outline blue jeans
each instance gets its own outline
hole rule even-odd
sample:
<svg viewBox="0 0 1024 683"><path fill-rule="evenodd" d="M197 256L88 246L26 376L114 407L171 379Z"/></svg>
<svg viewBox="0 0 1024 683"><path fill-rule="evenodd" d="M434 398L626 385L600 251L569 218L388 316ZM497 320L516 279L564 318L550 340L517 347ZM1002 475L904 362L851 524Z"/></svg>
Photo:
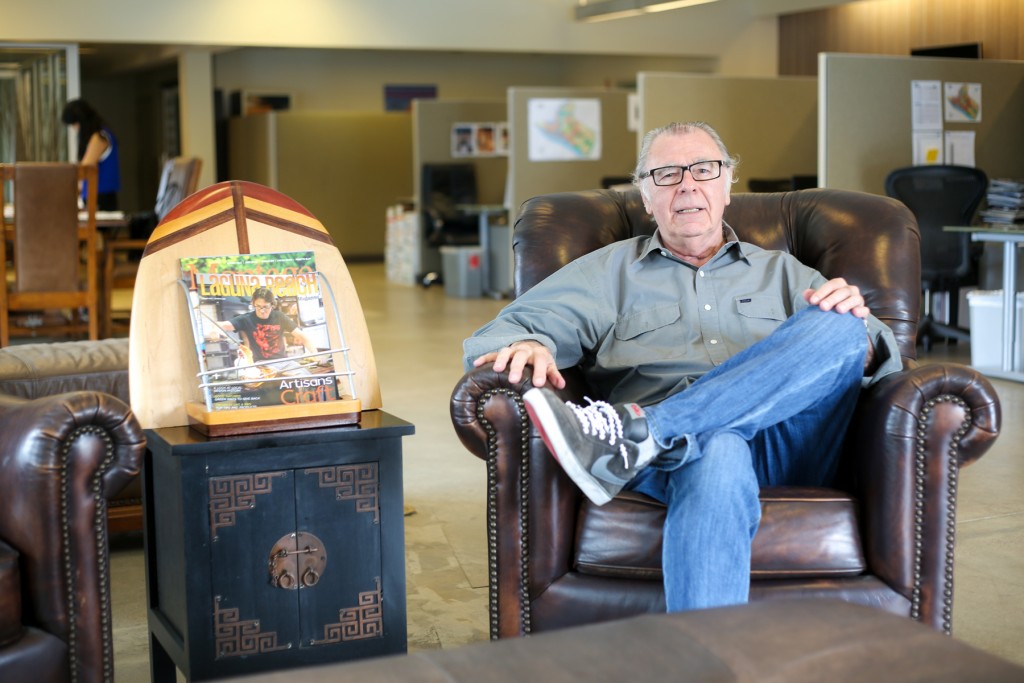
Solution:
<svg viewBox="0 0 1024 683"><path fill-rule="evenodd" d="M664 451L626 487L648 495L668 505L663 544L664 585L668 612L743 603L749 598L751 543L760 521L759 487L772 485L829 486L835 475L843 438L860 389L868 340L862 319L809 307L789 318L774 333L720 365L685 390L645 409L651 434Z"/></svg>

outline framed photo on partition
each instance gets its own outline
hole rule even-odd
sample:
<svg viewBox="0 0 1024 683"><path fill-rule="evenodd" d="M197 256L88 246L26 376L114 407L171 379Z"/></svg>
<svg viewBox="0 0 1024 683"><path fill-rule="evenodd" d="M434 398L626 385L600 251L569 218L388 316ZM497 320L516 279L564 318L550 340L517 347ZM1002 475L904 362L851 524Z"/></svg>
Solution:
<svg viewBox="0 0 1024 683"><path fill-rule="evenodd" d="M456 123L452 125L451 142L451 156L456 157L463 157L476 155L476 124L470 123Z"/></svg>

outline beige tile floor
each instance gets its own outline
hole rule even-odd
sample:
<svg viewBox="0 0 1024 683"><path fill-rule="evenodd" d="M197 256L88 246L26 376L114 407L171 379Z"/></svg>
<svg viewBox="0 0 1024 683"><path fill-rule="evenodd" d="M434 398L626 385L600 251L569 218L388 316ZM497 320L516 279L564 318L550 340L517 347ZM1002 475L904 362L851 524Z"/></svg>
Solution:
<svg viewBox="0 0 1024 683"><path fill-rule="evenodd" d="M446 298L441 285L425 288L387 283L381 264L350 265L373 342L386 410L415 424L416 434L404 440L405 503L416 512L406 517L408 634L410 651L453 647L488 639L485 521L485 468L458 441L449 421L448 396L461 374L461 340L496 314L503 303L487 299ZM962 473L959 509L954 624L955 638L1024 664L1024 461L1021 450L1024 385L996 380L1003 407L1004 431L992 452ZM116 683L137 683L149 680L143 565L139 538L118 538L111 558ZM940 347L930 356L967 362L964 348Z"/></svg>

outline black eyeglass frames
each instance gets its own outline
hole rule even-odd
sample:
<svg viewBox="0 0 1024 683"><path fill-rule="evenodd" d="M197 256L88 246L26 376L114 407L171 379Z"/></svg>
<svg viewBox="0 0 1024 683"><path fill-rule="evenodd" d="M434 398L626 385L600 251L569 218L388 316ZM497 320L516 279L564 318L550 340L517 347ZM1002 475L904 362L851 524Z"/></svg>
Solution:
<svg viewBox="0 0 1024 683"><path fill-rule="evenodd" d="M651 177L655 185L662 186L669 186L681 183L685 172L689 171L694 181L707 181L716 179L721 176L721 171L724 161L720 160L710 160L693 163L687 166L668 166L656 168L641 174L640 179Z"/></svg>

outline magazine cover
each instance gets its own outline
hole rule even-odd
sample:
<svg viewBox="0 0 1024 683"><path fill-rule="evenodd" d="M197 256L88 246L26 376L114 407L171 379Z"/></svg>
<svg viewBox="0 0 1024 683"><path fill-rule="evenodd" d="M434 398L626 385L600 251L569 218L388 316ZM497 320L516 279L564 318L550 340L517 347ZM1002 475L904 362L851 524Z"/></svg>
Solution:
<svg viewBox="0 0 1024 683"><path fill-rule="evenodd" d="M198 378L208 410L225 410L331 401L346 397L339 387L339 379L347 373L337 372L333 362L326 322L323 294L319 286L313 251L181 258L181 282L187 296L200 370Z"/></svg>

